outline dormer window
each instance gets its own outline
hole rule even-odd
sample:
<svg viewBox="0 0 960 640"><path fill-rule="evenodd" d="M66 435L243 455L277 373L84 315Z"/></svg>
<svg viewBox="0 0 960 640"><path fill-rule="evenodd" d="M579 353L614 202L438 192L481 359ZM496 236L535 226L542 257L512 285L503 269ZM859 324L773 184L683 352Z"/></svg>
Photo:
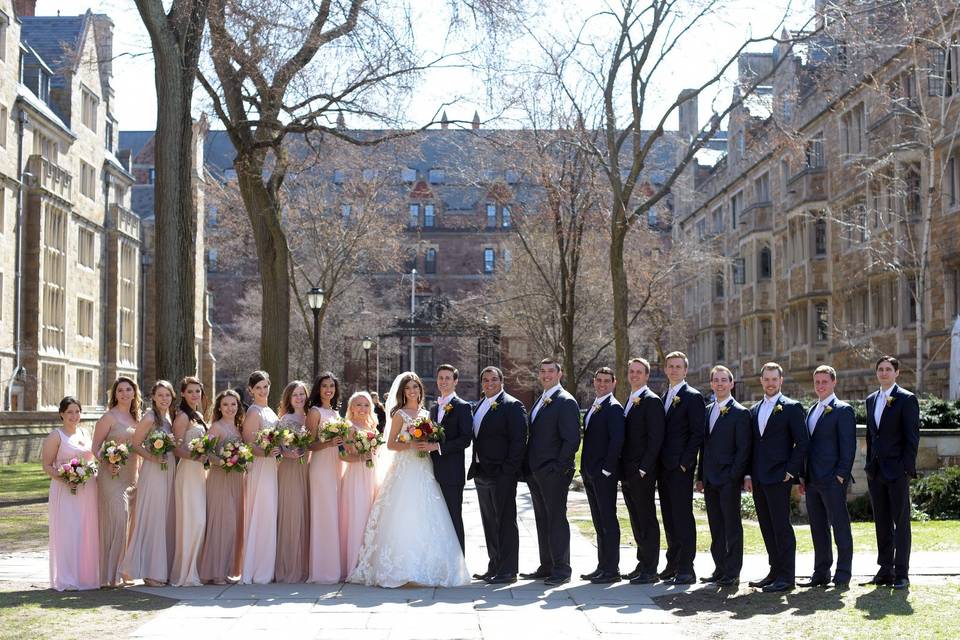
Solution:
<svg viewBox="0 0 960 640"><path fill-rule="evenodd" d="M428 179L431 184L441 184L444 182L445 176L443 169L430 169L428 175Z"/></svg>

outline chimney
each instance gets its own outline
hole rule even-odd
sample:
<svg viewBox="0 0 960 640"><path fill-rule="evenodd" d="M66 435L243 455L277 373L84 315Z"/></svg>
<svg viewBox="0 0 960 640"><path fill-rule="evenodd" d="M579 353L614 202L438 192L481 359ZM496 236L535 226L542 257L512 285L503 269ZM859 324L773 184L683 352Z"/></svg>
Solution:
<svg viewBox="0 0 960 640"><path fill-rule="evenodd" d="M693 89L685 89L680 92L679 97L681 101L678 112L679 114L679 132L683 140L690 140L699 133L698 102L698 92Z"/></svg>
<svg viewBox="0 0 960 640"><path fill-rule="evenodd" d="M37 0L14 0L14 11L18 17L28 17L35 16L36 4Z"/></svg>
<svg viewBox="0 0 960 640"><path fill-rule="evenodd" d="M346 129L345 120L342 110L338 114L336 122L336 127L338 130L342 130Z"/></svg>
<svg viewBox="0 0 960 640"><path fill-rule="evenodd" d="M444 110L442 114L441 121L441 128L444 129L448 129L449 127L449 120L446 111Z"/></svg>
<svg viewBox="0 0 960 640"><path fill-rule="evenodd" d="M475 110L472 121L472 129L477 131L480 127L481 122L477 111Z"/></svg>

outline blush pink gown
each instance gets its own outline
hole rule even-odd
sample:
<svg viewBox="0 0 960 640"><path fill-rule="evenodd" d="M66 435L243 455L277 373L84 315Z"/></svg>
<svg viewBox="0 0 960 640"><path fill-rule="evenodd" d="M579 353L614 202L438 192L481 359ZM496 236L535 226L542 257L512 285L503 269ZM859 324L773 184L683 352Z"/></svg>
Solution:
<svg viewBox="0 0 960 640"><path fill-rule="evenodd" d="M310 557L308 581L312 583L330 584L339 583L346 574L341 556L339 506L340 490L344 464L339 455L337 447L329 447L321 450L312 452L309 467L310 533L309 555ZM331 409L320 408L320 426L337 417L337 413Z"/></svg>
<svg viewBox="0 0 960 640"><path fill-rule="evenodd" d="M77 487L76 494L72 494L69 486L58 480L51 480L48 505L49 523L49 570L51 587L57 591L95 589L100 587L99 518L98 511L97 478ZM59 427L56 431L60 440L56 461L57 466L73 459L92 460L91 441L88 435L78 428L73 436L67 436Z"/></svg>
<svg viewBox="0 0 960 640"><path fill-rule="evenodd" d="M377 493L377 475L376 468L367 467L363 461L345 463L346 469L343 476L340 495L340 543L342 563L344 573L340 580L345 580L356 567L363 540L369 514Z"/></svg>

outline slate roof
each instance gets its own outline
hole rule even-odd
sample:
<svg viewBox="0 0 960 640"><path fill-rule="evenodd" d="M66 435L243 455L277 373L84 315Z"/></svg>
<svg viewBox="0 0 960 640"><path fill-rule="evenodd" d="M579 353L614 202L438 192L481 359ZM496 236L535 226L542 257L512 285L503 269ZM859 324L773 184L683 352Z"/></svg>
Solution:
<svg viewBox="0 0 960 640"><path fill-rule="evenodd" d="M154 136L154 131L123 131L119 132L118 149L130 149L132 158L136 158L144 147Z"/></svg>
<svg viewBox="0 0 960 640"><path fill-rule="evenodd" d="M76 16L25 16L21 18L21 40L25 41L43 60L54 72L51 82L52 87L60 88L64 86L64 72L74 70L78 61L75 53L78 48L86 28L89 14Z"/></svg>

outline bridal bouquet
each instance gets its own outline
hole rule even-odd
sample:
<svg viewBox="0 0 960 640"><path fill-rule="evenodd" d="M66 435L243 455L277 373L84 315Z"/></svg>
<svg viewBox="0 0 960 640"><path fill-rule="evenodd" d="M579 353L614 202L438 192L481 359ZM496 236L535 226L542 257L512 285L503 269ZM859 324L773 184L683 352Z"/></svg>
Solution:
<svg viewBox="0 0 960 640"><path fill-rule="evenodd" d="M70 486L70 491L72 495L76 495L78 486L85 484L87 481L96 476L98 469L98 464L94 461L81 462L78 458L72 458L71 460L61 465L57 468L57 473L58 477L66 481Z"/></svg>
<svg viewBox="0 0 960 640"><path fill-rule="evenodd" d="M198 460L215 450L218 440L217 438L206 435L190 440L187 445L191 459Z"/></svg>
<svg viewBox="0 0 960 640"><path fill-rule="evenodd" d="M439 442L443 440L444 435L444 431L443 427L436 424L428 417L424 416L405 426L401 431L398 437L398 441L407 443L412 442ZM426 457L427 452L423 451L417 451L418 457Z"/></svg>
<svg viewBox="0 0 960 640"><path fill-rule="evenodd" d="M100 458L106 461L112 465L124 465L128 462L130 454L130 449L129 445L112 440L108 440L103 443L100 450ZM116 478L119 474L111 469L111 477Z"/></svg>
<svg viewBox="0 0 960 640"><path fill-rule="evenodd" d="M265 454L274 448L280 446L280 432L273 428L264 428L257 432L255 443L264 451ZM280 460L279 456L277 456L276 460Z"/></svg>
<svg viewBox="0 0 960 640"><path fill-rule="evenodd" d="M242 472L246 471L246 467L253 461L253 453L249 445L238 441L231 440L220 445L218 452L220 463L225 472Z"/></svg>
<svg viewBox="0 0 960 640"><path fill-rule="evenodd" d="M359 455L367 457L365 463L368 468L373 468L374 464L372 456L376 451L384 442L382 435L376 430L358 430L349 442L354 448Z"/></svg>
<svg viewBox="0 0 960 640"><path fill-rule="evenodd" d="M175 449L175 440L171 434L158 428L149 434L142 444L143 448L147 450L151 454L162 457ZM168 465L164 457L161 463L161 470L167 471Z"/></svg>

